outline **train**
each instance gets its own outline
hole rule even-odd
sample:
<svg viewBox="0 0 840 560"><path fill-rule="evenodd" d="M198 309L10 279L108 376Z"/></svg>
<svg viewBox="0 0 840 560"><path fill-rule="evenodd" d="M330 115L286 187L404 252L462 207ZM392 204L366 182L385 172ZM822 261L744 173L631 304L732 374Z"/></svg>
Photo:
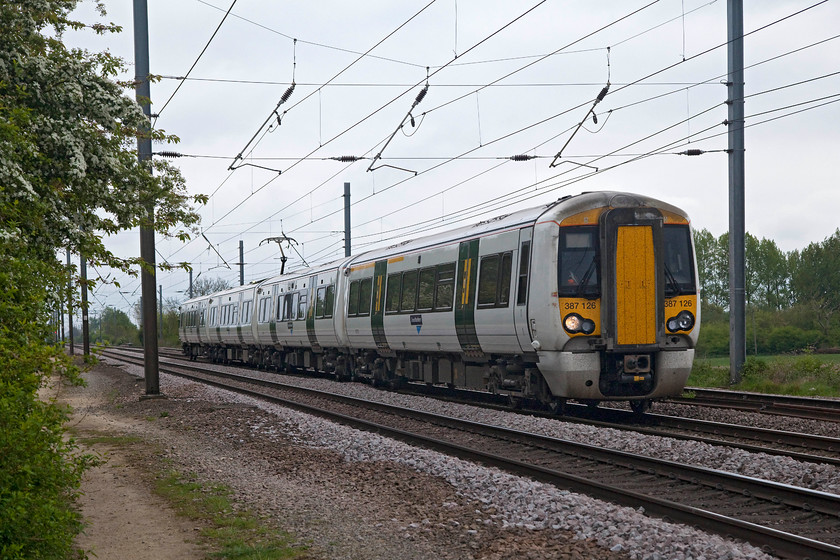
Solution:
<svg viewBox="0 0 840 560"><path fill-rule="evenodd" d="M469 226L400 243L188 300L180 306L179 334L184 353L192 359L202 356L216 362L242 362L256 367L290 371L313 371L390 386L413 382L494 393L515 403L529 402L561 411L569 400L596 406L603 401L628 401L635 412L645 412L655 400L681 394L691 370L700 327L697 268L689 217L679 207L649 197L625 192L600 191L567 196L545 205L501 215Z"/></svg>

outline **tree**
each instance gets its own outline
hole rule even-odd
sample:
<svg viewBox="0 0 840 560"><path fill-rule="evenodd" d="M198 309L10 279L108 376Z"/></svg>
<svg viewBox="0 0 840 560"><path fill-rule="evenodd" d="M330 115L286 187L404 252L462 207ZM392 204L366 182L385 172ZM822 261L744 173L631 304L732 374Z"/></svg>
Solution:
<svg viewBox="0 0 840 560"><path fill-rule="evenodd" d="M193 282L192 292L193 290L193 297L197 297L207 295L232 288L233 286L230 281L217 277L206 277L198 278Z"/></svg>
<svg viewBox="0 0 840 560"><path fill-rule="evenodd" d="M706 228L694 232L694 239L696 256L698 263L699 280L703 302L723 308L728 306L728 233L716 239Z"/></svg>
<svg viewBox="0 0 840 560"><path fill-rule="evenodd" d="M78 371L58 347L52 345L49 318L66 298L68 271L55 255L67 247L96 265L105 264L136 274L140 258L113 255L103 244L102 236L149 222L149 217L140 196L155 198L154 227L159 233L186 238L199 219L191 205L207 200L204 195L190 197L178 170L160 161L153 164L154 174L137 162L135 149L138 132L147 122L139 107L115 80L124 63L110 54L65 48L61 34L68 29L89 29L100 35L120 30L113 25L86 25L69 18L78 0L13 0L0 3L0 240L0 396L0 556L4 558L66 558L71 555L73 538L82 529L79 514L72 502L91 457L78 453L72 439L64 436L65 409L38 398L38 391L52 375L79 382ZM158 130L152 132L154 141L176 141Z"/></svg>
<svg viewBox="0 0 840 560"><path fill-rule="evenodd" d="M820 243L812 243L800 252L795 252L792 259L795 263L792 286L797 302L810 308L814 314L816 320L822 329L824 334L828 336L831 329L831 321L833 317L840 309L840 228L834 234Z"/></svg>

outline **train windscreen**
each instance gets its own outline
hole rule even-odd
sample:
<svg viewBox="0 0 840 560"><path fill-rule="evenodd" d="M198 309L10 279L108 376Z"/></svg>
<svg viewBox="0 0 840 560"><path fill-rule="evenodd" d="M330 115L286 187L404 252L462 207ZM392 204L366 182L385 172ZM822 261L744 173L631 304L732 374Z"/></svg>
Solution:
<svg viewBox="0 0 840 560"><path fill-rule="evenodd" d="M559 243L559 280L558 293L560 297L600 297L600 260L598 248L598 226L561 227Z"/></svg>
<svg viewBox="0 0 840 560"><path fill-rule="evenodd" d="M667 296L671 296L696 293L692 252L690 227L683 225L667 225L663 227L664 247L665 291Z"/></svg>

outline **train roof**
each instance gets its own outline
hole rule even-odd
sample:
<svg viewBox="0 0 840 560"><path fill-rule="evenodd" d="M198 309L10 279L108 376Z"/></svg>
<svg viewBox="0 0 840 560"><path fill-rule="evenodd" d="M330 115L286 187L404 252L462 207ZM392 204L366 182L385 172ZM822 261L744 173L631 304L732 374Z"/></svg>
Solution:
<svg viewBox="0 0 840 560"><path fill-rule="evenodd" d="M663 201L639 194L616 191L594 191L563 197L550 203L501 215L466 226L423 237L408 240L385 247L375 249L349 257L345 257L320 265L299 269L213 294L213 296L221 296L264 285L268 285L361 263L367 263L389 257L395 254L407 253L432 246L441 245L482 236L535 223L542 215L561 206L563 210L572 213L590 208L606 206L619 207L651 206L687 217L686 213L679 208ZM200 296L187 301L183 305L205 299L210 296Z"/></svg>

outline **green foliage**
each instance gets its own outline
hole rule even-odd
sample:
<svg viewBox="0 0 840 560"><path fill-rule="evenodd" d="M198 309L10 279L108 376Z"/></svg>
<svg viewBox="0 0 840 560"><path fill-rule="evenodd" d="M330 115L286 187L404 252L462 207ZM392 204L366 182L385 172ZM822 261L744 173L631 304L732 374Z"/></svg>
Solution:
<svg viewBox="0 0 840 560"><path fill-rule="evenodd" d="M729 352L729 327L728 318L726 323L719 322L715 323L706 322L705 318L700 330L700 334L696 349L696 355L701 358L721 356L726 356Z"/></svg>
<svg viewBox="0 0 840 560"><path fill-rule="evenodd" d="M814 396L835 396L840 393L840 355L815 355L808 354L797 356L777 356L769 358L748 357L742 370L742 383L731 387L740 390L766 393ZM716 365L717 360L697 360L687 383L691 386L729 388L729 364Z"/></svg>
<svg viewBox="0 0 840 560"><path fill-rule="evenodd" d="M221 485L207 487L176 472L171 471L157 478L156 492L167 499L175 508L178 514L206 524L201 533L219 546L220 551L211 555L216 558L244 560L276 560L306 557L306 548L291 544L291 536L265 526L250 512L236 509L230 501L230 489Z"/></svg>
<svg viewBox="0 0 840 560"><path fill-rule="evenodd" d="M9 288L0 291L0 427L0 526L0 558L20 559L41 558L49 559L66 557L71 554L73 537L81 528L81 521L73 503L84 469L91 464L93 458L78 453L73 439L63 439L67 411L53 403L38 400L38 392L54 376L56 382L80 382L78 371L59 349L45 343L51 337L47 324L52 285L63 280L63 274L31 255L31 249L19 240L0 240L0 284Z"/></svg>
<svg viewBox="0 0 840 560"><path fill-rule="evenodd" d="M73 557L72 542L82 525L73 504L83 472L93 459L78 452L73 440L65 437L66 410L38 396L49 380L79 383L79 372L59 348L52 346L49 319L69 294L68 280L80 281L55 258L58 250L84 254L93 265L105 264L136 274L139 259L117 257L104 247L101 236L149 222L146 200L155 199L154 229L183 238L199 219L190 204L207 200L205 196L189 197L179 171L163 163L154 162L155 176L138 163L134 150L139 132L148 122L137 105L114 80L124 64L113 55L66 48L60 39L63 30L89 28L99 34L118 30L113 26L76 22L69 18L78 0L19 0L0 4L0 245L0 393L0 559L59 559ZM154 130L151 137L161 141L177 140Z"/></svg>

